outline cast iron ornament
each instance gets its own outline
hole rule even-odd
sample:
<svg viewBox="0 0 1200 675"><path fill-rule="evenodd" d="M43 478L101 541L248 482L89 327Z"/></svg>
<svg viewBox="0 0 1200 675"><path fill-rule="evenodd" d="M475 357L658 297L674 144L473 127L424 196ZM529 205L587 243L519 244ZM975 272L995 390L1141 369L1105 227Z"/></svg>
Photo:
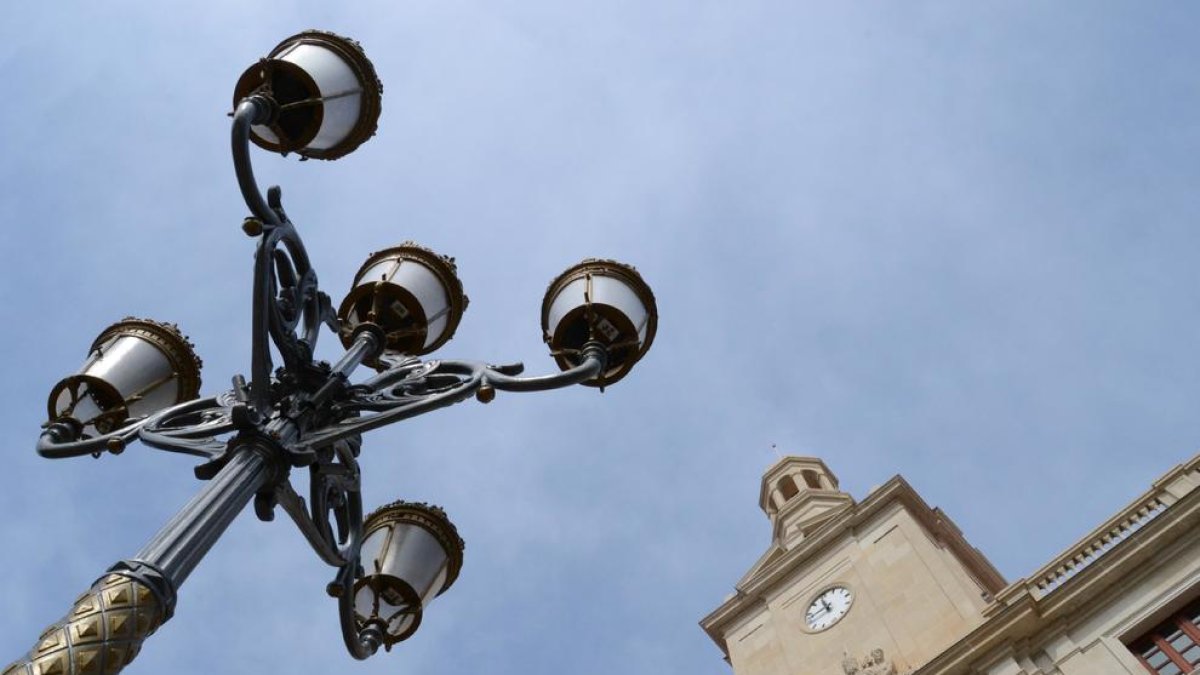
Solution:
<svg viewBox="0 0 1200 675"><path fill-rule="evenodd" d="M336 334L343 328L327 295L323 292L298 231L283 209L280 187L271 187L264 198L254 178L249 153L251 127L277 118L277 105L266 90L251 93L238 101L232 123L232 154L239 187L251 214L242 229L255 240L250 380L235 375L229 391L180 403L145 417L125 420L120 428L88 438L75 424L53 419L45 425L36 447L41 456L53 459L119 453L134 439L152 448L204 458L194 473L208 484L137 555L114 565L76 604L64 619L47 630L26 657L3 670L2 675L49 673L118 672L138 654L142 641L173 614L176 590L232 520L251 499L258 517L269 522L279 506L294 522L319 558L337 570L326 591L338 601L344 640L349 653L360 660L373 655L381 644L379 634L356 629L351 590L364 573L359 557L363 536L363 512L358 458L362 433L475 397L486 404L498 391L540 391L593 381L605 371L609 351L600 340L586 342L574 365L557 374L521 378L523 366L456 360L421 360L384 351L386 335L368 325L356 329L343 355L334 365L312 358L322 326ZM292 470L304 468L310 476L307 500L295 492L288 478ZM381 371L360 383L350 383L351 372L365 362ZM129 629L103 622L119 614L130 618ZM281 357L278 368L272 359L271 345Z"/></svg>

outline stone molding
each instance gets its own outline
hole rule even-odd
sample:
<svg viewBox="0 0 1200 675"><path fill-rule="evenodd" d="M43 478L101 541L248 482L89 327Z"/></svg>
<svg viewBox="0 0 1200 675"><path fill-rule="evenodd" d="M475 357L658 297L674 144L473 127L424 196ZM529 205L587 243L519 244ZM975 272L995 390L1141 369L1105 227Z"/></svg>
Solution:
<svg viewBox="0 0 1200 675"><path fill-rule="evenodd" d="M1025 642L1044 649L1055 642L1045 637L1060 635L1063 628L1115 599L1111 590L1130 578L1143 573L1159 559L1182 542L1195 545L1200 526L1200 490L1192 490L1170 506L1166 511L1127 537L1101 557L1047 594L1041 593L1030 579L1019 579L1003 591L988 609L988 620L937 656L914 670L912 675L954 675L968 671L982 659L1007 645ZM1200 467L1200 454L1185 466Z"/></svg>

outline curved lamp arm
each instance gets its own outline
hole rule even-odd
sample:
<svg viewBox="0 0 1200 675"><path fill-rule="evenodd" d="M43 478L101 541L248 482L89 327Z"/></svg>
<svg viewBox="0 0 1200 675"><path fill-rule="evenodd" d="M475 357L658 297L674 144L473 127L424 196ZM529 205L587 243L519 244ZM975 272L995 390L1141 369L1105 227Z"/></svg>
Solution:
<svg viewBox="0 0 1200 675"><path fill-rule="evenodd" d="M133 420L118 430L92 438L74 441L66 440L74 437L73 431L66 422L57 421L49 424L39 437L36 450L40 456L51 459L60 459L90 455L98 458L104 451L120 454L131 440L137 439L153 448L208 458L214 457L224 451L225 443L216 441L214 437L236 430L231 417L234 400L232 391L222 394L183 402L146 417Z"/></svg>
<svg viewBox="0 0 1200 675"><path fill-rule="evenodd" d="M259 222L245 227L247 233L259 237L255 260L253 288L252 352L250 402L260 414L268 414L271 403L270 380L273 367L268 336L274 343L288 368L296 371L310 365L322 322L332 325L333 313L328 298L318 290L317 279L300 236L283 211L278 187L272 187L264 199L255 179L250 158L250 132L253 125L268 122L278 105L268 96L254 94L240 101L233 115L231 147L238 184L247 207Z"/></svg>
<svg viewBox="0 0 1200 675"><path fill-rule="evenodd" d="M582 362L571 369L550 375L527 377L517 377L501 368L487 367L484 376L486 385L502 390L511 391L540 391L556 389L588 381L594 378L604 371L608 360L607 350L598 342L587 342L581 350Z"/></svg>
<svg viewBox="0 0 1200 675"><path fill-rule="evenodd" d="M516 377L522 366L494 366L468 361L405 362L386 371L349 390L349 399L333 405L341 420L305 435L299 445L312 449L463 401L473 394L482 402L491 402L495 389L511 391L540 391L556 389L587 381L604 371L608 353L597 342L584 345L582 362L573 368L553 375L529 377ZM376 414L360 417L356 416L358 412L372 412Z"/></svg>
<svg viewBox="0 0 1200 675"><path fill-rule="evenodd" d="M361 494L360 473L354 454L355 443L341 442L333 445L331 456L326 456L323 461L310 467L310 496L312 501L311 509L286 480L280 482L275 488L275 496L278 503L291 518L321 560L333 567L343 567L353 560L357 560L362 541L363 512ZM328 521L332 514L340 530L336 537Z"/></svg>
<svg viewBox="0 0 1200 675"><path fill-rule="evenodd" d="M133 422L116 431L89 439L74 441L66 440L74 436L73 431L65 422L51 422L39 437L36 447L37 453L44 458L53 459L63 459L88 455L98 457L105 451L120 453L129 442L136 437L140 428L146 422L145 418Z"/></svg>
<svg viewBox="0 0 1200 675"><path fill-rule="evenodd" d="M375 654L382 643L382 638L375 626L368 626L361 633L358 629L354 614L353 599L353 587L359 564L357 555L341 568L334 580L327 588L327 592L338 599L339 620L345 645L352 657L358 660L364 660Z"/></svg>
<svg viewBox="0 0 1200 675"><path fill-rule="evenodd" d="M244 98L238 105L233 115L231 138L232 152L238 184L244 199L252 214L267 226L278 226L283 222L279 215L268 206L261 193L255 180L249 152L251 126L257 123L265 122L270 118L273 105L269 98L258 95Z"/></svg>

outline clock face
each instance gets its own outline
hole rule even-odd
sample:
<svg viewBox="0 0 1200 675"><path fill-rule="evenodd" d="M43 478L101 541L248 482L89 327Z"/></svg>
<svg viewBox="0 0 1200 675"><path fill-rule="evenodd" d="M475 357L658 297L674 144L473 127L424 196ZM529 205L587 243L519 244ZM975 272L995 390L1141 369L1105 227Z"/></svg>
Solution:
<svg viewBox="0 0 1200 675"><path fill-rule="evenodd" d="M834 586L824 591L811 602L805 614L806 624L810 630L818 631L823 630L833 625L846 615L852 604L853 597L849 589L841 586Z"/></svg>

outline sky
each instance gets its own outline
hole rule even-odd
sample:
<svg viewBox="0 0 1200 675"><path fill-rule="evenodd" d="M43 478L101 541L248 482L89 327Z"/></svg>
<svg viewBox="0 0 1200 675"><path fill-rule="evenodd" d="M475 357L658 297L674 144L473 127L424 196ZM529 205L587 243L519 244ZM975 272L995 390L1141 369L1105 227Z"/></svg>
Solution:
<svg viewBox="0 0 1200 675"><path fill-rule="evenodd" d="M676 2L425 1L160 3L10 3L0 24L0 300L12 319L0 342L7 384L0 392L0 423L9 487L1 492L0 661L19 657L111 563L134 554L197 489L190 458L133 446L122 455L49 462L33 452L51 386L79 366L98 331L129 314L180 323L205 361L203 392L217 393L248 368L252 248L228 153L228 113L237 76L286 36L315 27L360 40L385 85L378 135L337 162L299 162L254 150L259 180L280 186L326 291L338 302L367 253L409 238L455 258L471 303L456 335L437 356L526 363L531 374L555 368L540 339L539 303L550 279L584 257L610 257L636 265L656 293L661 319L653 349L628 377L601 394L590 387L470 402L367 435L362 456L367 507L401 498L442 504L467 542L461 578L429 608L419 632L389 653L356 663L345 652L325 586L333 577L285 517L268 524L243 513L182 588L175 617L150 639L128 673L719 674L730 671L698 625L770 543L769 523L757 506L760 476L780 452L822 457L856 499L898 473L947 512L1010 581L1028 575L1134 498L1200 446L1200 281L1197 269L1200 154L1199 8L1180 2ZM326 334L318 355L337 358L336 339Z"/></svg>

